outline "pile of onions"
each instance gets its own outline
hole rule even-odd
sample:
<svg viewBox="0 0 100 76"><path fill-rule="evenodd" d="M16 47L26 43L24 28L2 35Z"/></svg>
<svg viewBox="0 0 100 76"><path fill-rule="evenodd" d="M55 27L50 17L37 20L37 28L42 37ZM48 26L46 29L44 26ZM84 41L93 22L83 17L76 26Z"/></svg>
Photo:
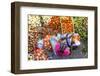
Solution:
<svg viewBox="0 0 100 76"><path fill-rule="evenodd" d="M40 49L36 49L35 51L34 49L33 55L33 59L36 60L48 60L48 56L46 52L44 50Z"/></svg>
<svg viewBox="0 0 100 76"><path fill-rule="evenodd" d="M50 39L51 35L46 35L46 36L43 40L44 44L44 48L47 48L49 50L52 48L50 43Z"/></svg>

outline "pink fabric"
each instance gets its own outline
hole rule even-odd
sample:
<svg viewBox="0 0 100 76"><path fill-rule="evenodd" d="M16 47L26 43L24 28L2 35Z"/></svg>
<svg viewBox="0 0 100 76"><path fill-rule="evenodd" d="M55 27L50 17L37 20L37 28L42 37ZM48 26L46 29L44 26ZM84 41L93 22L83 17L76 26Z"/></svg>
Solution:
<svg viewBox="0 0 100 76"><path fill-rule="evenodd" d="M61 52L60 49L60 43L56 43L55 48L54 52L55 51L58 57L59 56L67 56L71 53L69 49L67 48L63 51L65 52Z"/></svg>

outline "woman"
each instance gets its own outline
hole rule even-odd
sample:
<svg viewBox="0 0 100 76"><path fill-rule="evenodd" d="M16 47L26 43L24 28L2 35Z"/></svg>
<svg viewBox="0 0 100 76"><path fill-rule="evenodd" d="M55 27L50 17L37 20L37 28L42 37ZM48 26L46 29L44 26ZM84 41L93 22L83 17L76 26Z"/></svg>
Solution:
<svg viewBox="0 0 100 76"><path fill-rule="evenodd" d="M70 55L70 51L69 48L67 48L65 44L64 44L62 39L61 41L61 37L60 34L57 34L55 35L50 38L50 42L51 44L55 55L60 57L65 56L66 56Z"/></svg>

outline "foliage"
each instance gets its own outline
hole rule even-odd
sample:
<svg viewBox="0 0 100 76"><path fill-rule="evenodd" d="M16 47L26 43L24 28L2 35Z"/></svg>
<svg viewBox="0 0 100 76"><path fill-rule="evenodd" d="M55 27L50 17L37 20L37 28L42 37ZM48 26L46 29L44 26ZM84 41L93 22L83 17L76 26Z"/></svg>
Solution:
<svg viewBox="0 0 100 76"><path fill-rule="evenodd" d="M81 40L84 45L84 47L82 47L82 51L85 55L87 52L88 44L87 46L88 42L87 44L88 38L88 29L87 31L88 27L88 18L86 17L73 17L74 27L75 32L77 33L81 36Z"/></svg>
<svg viewBox="0 0 100 76"><path fill-rule="evenodd" d="M87 22L88 18L86 17L73 17L74 27L75 32L78 33L79 33L80 37L81 35L81 40L86 41L87 41L88 32L87 27Z"/></svg>

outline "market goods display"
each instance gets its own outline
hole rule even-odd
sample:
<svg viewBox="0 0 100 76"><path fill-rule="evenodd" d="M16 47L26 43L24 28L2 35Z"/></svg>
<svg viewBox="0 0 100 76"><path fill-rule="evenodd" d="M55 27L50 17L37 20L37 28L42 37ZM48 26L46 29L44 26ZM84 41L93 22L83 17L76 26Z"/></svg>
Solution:
<svg viewBox="0 0 100 76"><path fill-rule="evenodd" d="M62 33L64 34L65 33L69 33L73 32L73 28L74 30L72 20L70 16L65 16L67 17L61 17L61 23Z"/></svg>
<svg viewBox="0 0 100 76"><path fill-rule="evenodd" d="M40 49L36 49L33 53L33 59L36 60L48 60L48 56L46 52L44 50Z"/></svg>
<svg viewBox="0 0 100 76"><path fill-rule="evenodd" d="M31 14L28 17L28 60L45 60L60 59L62 58L63 59L71 58L75 57L72 55L74 55L74 51L80 50L79 52L83 52L80 49L79 47L82 45L86 45L82 43L82 39L83 40L81 37L83 37L82 34L84 34L88 31L82 31L85 33L80 33L79 30L75 30L78 29L78 24L77 26L76 24L77 19L76 17L66 16L45 16L37 15L35 16ZM86 26L83 26L82 27L86 28L87 26L85 21L85 16L83 20L83 24L86 25ZM83 53L81 57L84 57ZM76 55L76 58L78 58L78 55ZM85 36L84 37L84 38L85 39L87 35ZM79 26L80 27L82 26L81 25ZM72 48L76 47L75 48L75 49ZM80 16L79 18L81 18Z"/></svg>

